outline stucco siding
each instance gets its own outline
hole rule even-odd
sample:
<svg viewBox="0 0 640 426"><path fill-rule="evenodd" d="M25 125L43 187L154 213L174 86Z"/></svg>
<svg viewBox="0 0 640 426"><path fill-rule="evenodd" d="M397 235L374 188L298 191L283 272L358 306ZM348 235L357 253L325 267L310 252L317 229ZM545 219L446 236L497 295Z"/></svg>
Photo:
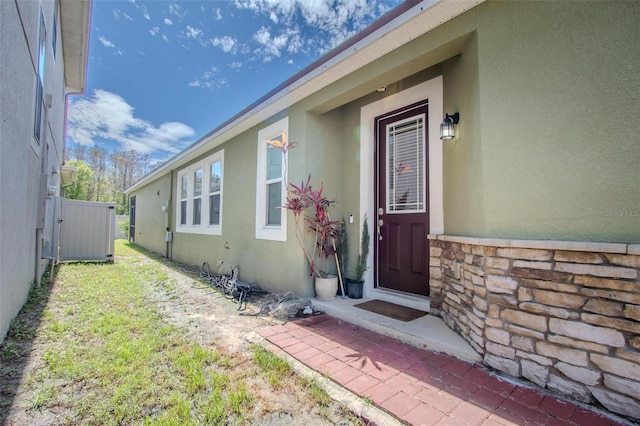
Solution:
<svg viewBox="0 0 640 426"><path fill-rule="evenodd" d="M204 235L174 232L174 240L170 252L173 259L189 265L201 265L206 261L214 272L217 262L222 260L226 264L239 266L241 279L274 292L294 291L298 294L311 295L313 290L308 281L309 277L305 271L302 254L291 234L287 242L260 240L255 239L257 138L258 131L285 116L281 114L267 122L255 127L204 155L209 155L224 148L223 195L223 226L222 235ZM171 208L171 228L175 231L175 201ZM176 199L176 175L182 168L174 171L174 184L172 190L172 200ZM290 138L297 141L304 138L298 137L294 125L290 130ZM288 228L293 229L293 219L288 216ZM146 244L145 240L140 240L141 246ZM295 112L290 112L290 117L295 116ZM133 195L137 195L141 191L136 191ZM297 151L292 156L301 154ZM204 156L194 161L200 161Z"/></svg>
<svg viewBox="0 0 640 426"><path fill-rule="evenodd" d="M285 116L289 117L289 138L299 143L289 156L289 182L301 181L310 172L316 185L324 181L325 195L338 201L333 213L334 220L354 214L354 224L348 224L352 260L356 254L363 213L360 176L360 109L442 75L444 113L461 112L455 140L443 142L442 177L432 181L443 193L444 233L480 237L632 242L640 240L640 190L639 179L640 147L635 138L640 126L634 119L640 95L640 80L634 71L640 68L640 55L635 47L640 40L635 24L640 16L640 5L632 2L587 2L583 3L543 2L495 2L489 0L300 101L260 125L253 127L214 149L225 149L224 231L221 237L175 233L172 253L175 259L192 264L221 260L240 265L242 278L270 289L290 289L304 295L312 292L304 261L293 237L293 220L288 216L289 235L286 243L254 239L256 140L259 130ZM367 210L373 207L372 195L367 195ZM374 92L379 86L387 86L384 93ZM176 221L172 205L172 227Z"/></svg>
<svg viewBox="0 0 640 426"><path fill-rule="evenodd" d="M640 127L637 116L640 99L640 53L637 48L640 41L640 5L635 2L490 2L471 12L478 14L479 108L462 113L461 131L470 122L478 126L471 141L465 133L458 143L462 145L481 144L481 178L475 186L482 184L484 227L472 234L479 236L631 242L640 240L640 145L636 142ZM457 155L453 146L444 162L457 165L464 154ZM474 188L461 186L446 192L449 196L461 189L471 196L464 198L473 203ZM452 99L445 91L445 97L453 107L463 96ZM465 227L449 221L451 233ZM448 168L447 178L455 179L454 174L462 171ZM480 120L470 117L478 111ZM458 202L460 210L468 206Z"/></svg>
<svg viewBox="0 0 640 426"><path fill-rule="evenodd" d="M0 87L0 96L2 103L0 110L0 203L0 299L0 340L4 337L12 320L25 302L36 274L36 246L42 242L36 240L36 228L41 226L43 233L42 256L54 256L53 242L56 223L53 198L43 199L40 177L42 171L46 176L46 186L55 186L55 195L60 193L59 175L52 173L58 170L63 158L64 143L63 138L65 104L63 95L64 67L60 37L60 23L58 23L58 40L55 61L51 46L54 2L42 2L42 9L48 34L46 44L45 82L43 93L51 96L51 105L45 117L43 108L43 123L40 144L34 142L33 133L36 89L37 45L41 6L39 2L27 1L0 2L0 73L2 80ZM38 210L43 208L42 221L38 221Z"/></svg>
<svg viewBox="0 0 640 426"><path fill-rule="evenodd" d="M171 180L171 175L167 174L136 193L135 222L135 242L156 253L167 256L166 232L169 225L169 215L173 207L171 204L172 195Z"/></svg>

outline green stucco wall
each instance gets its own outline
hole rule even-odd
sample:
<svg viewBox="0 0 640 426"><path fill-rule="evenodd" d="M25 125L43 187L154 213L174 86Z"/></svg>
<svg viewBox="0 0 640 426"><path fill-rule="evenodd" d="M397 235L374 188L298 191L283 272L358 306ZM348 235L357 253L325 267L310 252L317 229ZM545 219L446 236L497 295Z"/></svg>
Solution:
<svg viewBox="0 0 640 426"><path fill-rule="evenodd" d="M135 192L134 194L136 198L135 223L135 242L154 252L166 256L167 254L166 233L168 214L173 208L170 202L172 198L171 183L171 175L167 174L159 179ZM169 212L164 212L163 207L169 205Z"/></svg>
<svg viewBox="0 0 640 426"><path fill-rule="evenodd" d="M446 112L461 111L460 138L444 145L445 231L450 234L511 238L630 242L640 241L640 125L637 119L640 108L640 51L637 47L640 42L640 5L636 2L487 2L443 27L447 31L476 31L462 55L444 63L445 107Z"/></svg>
<svg viewBox="0 0 640 426"><path fill-rule="evenodd" d="M637 118L640 107L640 38L640 2L498 2L488 1L314 94L209 152L225 149L223 236L175 233L170 253L175 260L194 265L221 260L240 266L241 279L274 291L291 290L304 295L314 294L308 268L294 237L292 217L288 216L288 242L255 240L256 163L258 130L288 115L289 137L299 145L289 153L289 182L299 182L311 172L316 188L323 181L325 196L338 201L332 213L335 220L354 214L354 223L348 225L352 274L362 221L360 185L360 108L441 75L443 79L444 109L446 113L461 112L456 139L444 143L442 181L430 183L442 185L444 192L444 225L446 234L502 238L620 242L640 242L640 125ZM135 192L138 202L136 242L161 253L165 252L164 235L163 196L172 179L167 175ZM172 201L170 227L175 231L175 205ZM178 170L174 170L170 199L175 200L175 181ZM374 92L381 85L388 87L385 93Z"/></svg>

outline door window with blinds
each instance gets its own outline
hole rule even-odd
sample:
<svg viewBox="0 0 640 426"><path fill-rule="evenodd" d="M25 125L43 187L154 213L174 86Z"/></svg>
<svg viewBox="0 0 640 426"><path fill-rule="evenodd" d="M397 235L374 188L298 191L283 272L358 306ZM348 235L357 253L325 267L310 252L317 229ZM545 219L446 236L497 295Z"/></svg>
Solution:
<svg viewBox="0 0 640 426"><path fill-rule="evenodd" d="M421 114L416 116L387 125L386 130L387 172L387 213L413 213L426 211L426 185L425 162L426 158L425 149L425 115Z"/></svg>

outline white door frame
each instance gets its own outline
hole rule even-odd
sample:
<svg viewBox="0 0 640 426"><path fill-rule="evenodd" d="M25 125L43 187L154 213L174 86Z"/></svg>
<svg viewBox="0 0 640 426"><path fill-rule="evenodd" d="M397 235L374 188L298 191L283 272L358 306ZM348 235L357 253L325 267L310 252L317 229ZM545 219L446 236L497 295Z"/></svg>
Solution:
<svg viewBox="0 0 640 426"><path fill-rule="evenodd" d="M428 98L429 152L429 200L430 234L444 234L443 203L443 151L439 133L439 126L444 116L443 109L443 79L441 75L435 78L365 106L361 108L360 123L360 212L367 215L370 235L372 239L377 238L373 221L376 216L374 203L375 197L374 167L375 137L374 129L376 117L386 113L423 100ZM365 274L364 297L371 297L374 293L374 278L373 271L374 253L372 240L368 263L369 267Z"/></svg>

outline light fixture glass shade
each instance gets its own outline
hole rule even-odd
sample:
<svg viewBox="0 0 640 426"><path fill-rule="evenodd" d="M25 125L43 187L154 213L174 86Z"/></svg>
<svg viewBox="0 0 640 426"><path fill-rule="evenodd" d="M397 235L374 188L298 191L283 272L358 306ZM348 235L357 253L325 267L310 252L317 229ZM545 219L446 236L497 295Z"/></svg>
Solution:
<svg viewBox="0 0 640 426"><path fill-rule="evenodd" d="M459 113L457 112L451 115L446 114L444 119L440 126L440 130L441 140L452 140L455 136L455 126L459 121Z"/></svg>
<svg viewBox="0 0 640 426"><path fill-rule="evenodd" d="M449 120L450 119L446 119L441 123L440 130L440 139L443 140L449 140L454 138L455 136L455 132L454 125L453 121Z"/></svg>

